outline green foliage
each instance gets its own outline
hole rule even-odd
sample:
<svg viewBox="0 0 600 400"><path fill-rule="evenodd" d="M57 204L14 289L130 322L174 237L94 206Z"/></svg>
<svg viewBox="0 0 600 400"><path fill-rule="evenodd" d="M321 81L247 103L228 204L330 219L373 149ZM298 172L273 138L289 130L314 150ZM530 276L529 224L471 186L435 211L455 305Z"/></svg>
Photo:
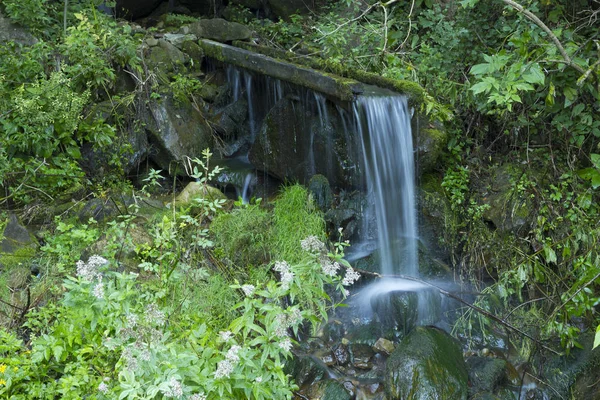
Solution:
<svg viewBox="0 0 600 400"><path fill-rule="evenodd" d="M274 257L278 259L284 259L290 262L296 262L302 257L303 253L300 246L300 240L312 235L322 239L325 237L325 228L322 214L309 196L306 188L300 185L292 185L284 189L275 203L274 212L274 222L273 233L274 237L273 248Z"/></svg>
<svg viewBox="0 0 600 400"><path fill-rule="evenodd" d="M192 98L194 93L201 89L202 85L200 81L197 79L179 74L176 74L173 78L173 80L170 85L175 101L181 103L188 101Z"/></svg>

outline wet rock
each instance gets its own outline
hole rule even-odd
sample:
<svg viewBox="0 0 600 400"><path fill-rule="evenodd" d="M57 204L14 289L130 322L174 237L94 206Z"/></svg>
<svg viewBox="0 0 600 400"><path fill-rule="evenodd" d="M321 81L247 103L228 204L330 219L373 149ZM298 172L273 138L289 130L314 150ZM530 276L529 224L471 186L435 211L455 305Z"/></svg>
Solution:
<svg viewBox="0 0 600 400"><path fill-rule="evenodd" d="M171 97L166 96L158 100L150 102L146 111L143 115L143 121L149 133L149 138L157 150L149 156L162 170L169 171L173 169L172 161L181 162L187 156L191 158L200 157L202 150L213 147L213 139L210 127L202 115L195 109L189 101L175 103Z"/></svg>
<svg viewBox="0 0 600 400"><path fill-rule="evenodd" d="M335 346L333 350L333 354L337 364L342 366L347 365L350 359L350 354L348 351L347 347L343 344L338 344L340 345Z"/></svg>
<svg viewBox="0 0 600 400"><path fill-rule="evenodd" d="M221 42L230 42L236 40L249 40L252 36L252 32L244 25L234 22L229 22L220 18L216 18L212 19L202 19L190 25L190 32L200 38L210 39Z"/></svg>
<svg viewBox="0 0 600 400"><path fill-rule="evenodd" d="M373 348L375 351L389 355L392 353L395 347L393 343L393 342L384 338L379 338L374 345Z"/></svg>
<svg viewBox="0 0 600 400"><path fill-rule="evenodd" d="M315 203L319 208L321 210L325 212L330 208L333 202L333 192L326 177L320 174L315 174L310 180L308 185L308 189L312 196Z"/></svg>
<svg viewBox="0 0 600 400"><path fill-rule="evenodd" d="M385 389L388 400L400 399L405 400L428 399L466 399L468 392L467 388L468 376L466 365L463 359L461 350L457 342L445 332L439 329L431 327L418 327L399 343L396 349L388 359L385 380Z"/></svg>
<svg viewBox="0 0 600 400"><path fill-rule="evenodd" d="M325 350L320 350L314 353L315 358L316 357L327 366L331 366L335 364L335 360L334 356L331 351Z"/></svg>
<svg viewBox="0 0 600 400"><path fill-rule="evenodd" d="M416 292L404 291L392 291L376 296L371 299L371 306L378 318L384 331L392 330L404 336L414 329L418 320L418 296Z"/></svg>
<svg viewBox="0 0 600 400"><path fill-rule="evenodd" d="M417 138L417 160L418 170L421 174L429 172L439 167L439 158L446 147L448 138L447 132L440 129L427 128L419 131Z"/></svg>
<svg viewBox="0 0 600 400"><path fill-rule="evenodd" d="M2 234L2 239L0 243L0 269L13 267L22 264L27 264L34 255L38 247L38 243L36 239L19 220L15 214L10 213L6 225Z"/></svg>
<svg viewBox="0 0 600 400"><path fill-rule="evenodd" d="M346 389L343 384L335 380L331 379L327 379L318 382L310 386L310 388L304 393L308 398L312 400L348 400L353 399L351 395Z"/></svg>
<svg viewBox="0 0 600 400"><path fill-rule="evenodd" d="M304 387L316 381L319 381L328 375L328 371L326 366L316 360L311 356L296 356L292 359L287 361L285 367L285 372L291 376L299 387Z"/></svg>
<svg viewBox="0 0 600 400"><path fill-rule="evenodd" d="M197 41L198 38L193 34L184 34L170 33L166 33L163 37L166 41L170 43L180 49L182 49L183 44L187 42L192 42Z"/></svg>
<svg viewBox="0 0 600 400"><path fill-rule="evenodd" d="M339 120L337 111L333 109L328 112L329 118L322 120L317 105L290 97L286 97L277 103L268 113L252 147L249 156L250 160L258 169L266 171L273 176L283 181L288 180L307 183L314 174L325 175L332 187L353 187L359 184L359 178L355 170L356 163L348 149L343 121ZM325 108L330 107L328 102Z"/></svg>
<svg viewBox="0 0 600 400"><path fill-rule="evenodd" d="M204 57L204 52L200 46L196 42L187 41L180 45L181 51L187 55L191 59L191 64L195 66L199 69L202 64Z"/></svg>
<svg viewBox="0 0 600 400"><path fill-rule="evenodd" d="M469 369L469 378L470 384L469 392L473 395L482 392L494 392L497 387L502 383L506 376L506 361L501 359L475 356L468 358L466 362Z"/></svg>
<svg viewBox="0 0 600 400"><path fill-rule="evenodd" d="M352 366L358 369L370 369L374 366L371 360L374 355L372 348L366 344L349 344L348 349Z"/></svg>
<svg viewBox="0 0 600 400"><path fill-rule="evenodd" d="M16 24L11 21L0 12L0 44L5 44L11 41L22 45L29 46L37 43L37 39L32 35L31 35L27 29Z"/></svg>

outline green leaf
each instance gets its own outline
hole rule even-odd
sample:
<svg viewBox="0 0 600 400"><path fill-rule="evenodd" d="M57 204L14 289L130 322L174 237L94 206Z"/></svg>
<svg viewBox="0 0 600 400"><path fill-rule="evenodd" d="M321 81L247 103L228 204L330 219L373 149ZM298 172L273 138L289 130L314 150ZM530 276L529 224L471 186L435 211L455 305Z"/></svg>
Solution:
<svg viewBox="0 0 600 400"><path fill-rule="evenodd" d="M530 67L528 71L522 76L525 81L532 84L543 84L545 80L545 76L539 65L540 64L535 63L530 66Z"/></svg>
<svg viewBox="0 0 600 400"><path fill-rule="evenodd" d="M574 117L578 115L585 109L585 105L581 103L579 104L578 104L573 108L572 115Z"/></svg>
<svg viewBox="0 0 600 400"><path fill-rule="evenodd" d="M557 261L557 257L555 251L550 246L545 244L544 247L545 258L548 263L556 263Z"/></svg>
<svg viewBox="0 0 600 400"><path fill-rule="evenodd" d="M593 349L594 349L600 345L600 325L599 325L596 330L595 338L594 340Z"/></svg>
<svg viewBox="0 0 600 400"><path fill-rule="evenodd" d="M487 92L491 90L492 86L492 84L488 81L484 81L476 84L471 87L470 89L474 94L478 94L483 92Z"/></svg>
<svg viewBox="0 0 600 400"><path fill-rule="evenodd" d="M470 73L473 75L482 75L488 73L489 71L490 64L486 63L482 63L484 64L477 64L471 67Z"/></svg>

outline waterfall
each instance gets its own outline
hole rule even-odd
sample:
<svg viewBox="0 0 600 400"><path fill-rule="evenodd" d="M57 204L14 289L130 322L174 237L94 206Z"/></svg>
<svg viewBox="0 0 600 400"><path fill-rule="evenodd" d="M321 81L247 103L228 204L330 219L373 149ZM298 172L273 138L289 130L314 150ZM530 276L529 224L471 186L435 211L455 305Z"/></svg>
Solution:
<svg viewBox="0 0 600 400"><path fill-rule="evenodd" d="M412 136L410 121L411 117L406 98L402 96L393 96L377 97L365 96L354 102L354 113L358 131L362 139L362 148L364 163L364 174L367 190L367 206L365 212L365 224L374 224L363 231L375 231L377 235L377 246L380 257L380 272L385 275L402 274L412 276L418 276L418 258L417 249L418 241L414 177L415 173Z"/></svg>

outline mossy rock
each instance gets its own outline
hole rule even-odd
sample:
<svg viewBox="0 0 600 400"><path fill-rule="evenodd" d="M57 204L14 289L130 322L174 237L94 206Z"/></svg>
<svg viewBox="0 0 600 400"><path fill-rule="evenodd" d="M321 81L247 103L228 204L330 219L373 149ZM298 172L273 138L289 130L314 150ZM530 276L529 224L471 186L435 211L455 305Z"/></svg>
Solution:
<svg viewBox="0 0 600 400"><path fill-rule="evenodd" d="M310 180L308 185L308 189L312 196L315 203L321 210L321 211L326 212L331 206L333 202L333 193L329 184L329 182L325 176L320 174L315 174Z"/></svg>
<svg viewBox="0 0 600 400"><path fill-rule="evenodd" d="M496 389L506 378L506 368L507 364L505 360L493 358L475 356L470 358L466 361L469 368L469 380L471 384L469 390L473 396L477 395L481 395L487 392L493 393Z"/></svg>
<svg viewBox="0 0 600 400"><path fill-rule="evenodd" d="M458 343L444 331L433 327L418 327L405 337L399 344L387 361L385 383L385 391L388 400L428 400L443 399L466 400L468 392L467 388L468 378L467 369Z"/></svg>
<svg viewBox="0 0 600 400"><path fill-rule="evenodd" d="M235 22L229 22L220 18L215 18L213 19L202 19L190 25L190 32L194 34L199 38L211 39L220 42L229 42L237 40L249 40L252 36L252 31L243 25Z"/></svg>
<svg viewBox="0 0 600 400"><path fill-rule="evenodd" d="M19 220L17 216L11 213L8 218L6 225L2 234L0 245L0 267L9 268L21 265L28 265L35 254L39 245L36 239Z"/></svg>
<svg viewBox="0 0 600 400"><path fill-rule="evenodd" d="M447 145L448 138L447 131L440 129L427 128L419 130L417 137L417 159L418 171L422 174L434 170L439 167L439 159Z"/></svg>
<svg viewBox="0 0 600 400"><path fill-rule="evenodd" d="M182 207L193 206L195 199L205 199L209 201L222 200L227 200L227 197L218 189L209 185L205 185L199 182L190 182L180 193L176 198L172 206L177 207Z"/></svg>

